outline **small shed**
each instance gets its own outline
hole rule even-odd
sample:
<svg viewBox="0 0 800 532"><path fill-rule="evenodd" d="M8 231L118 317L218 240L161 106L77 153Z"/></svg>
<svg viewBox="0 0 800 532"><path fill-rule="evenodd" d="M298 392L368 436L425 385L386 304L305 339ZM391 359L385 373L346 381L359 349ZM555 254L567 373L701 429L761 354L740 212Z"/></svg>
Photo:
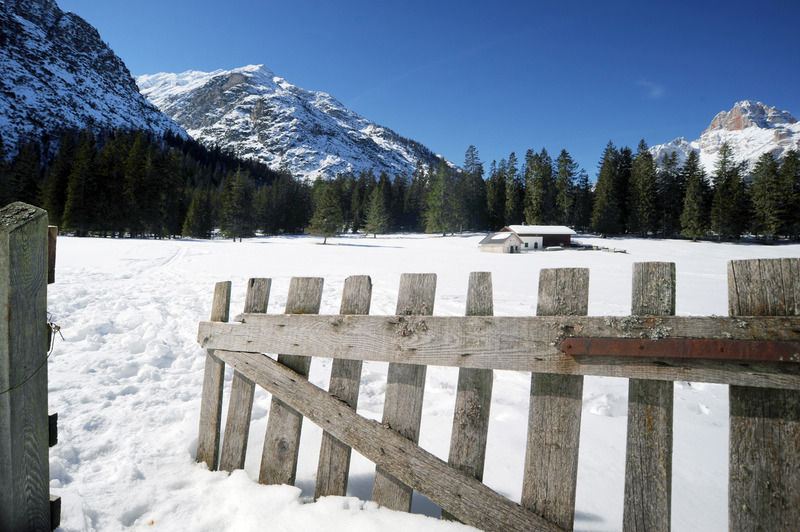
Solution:
<svg viewBox="0 0 800 532"><path fill-rule="evenodd" d="M521 251L523 244L522 240L513 232L500 232L490 234L479 242L479 249L484 252L503 253L518 253Z"/></svg>
<svg viewBox="0 0 800 532"><path fill-rule="evenodd" d="M509 233L516 234L522 242L522 251L543 249L552 246L561 246L568 247L571 243L571 236L576 234L575 231L566 226L546 225L510 225L501 229L501 233Z"/></svg>

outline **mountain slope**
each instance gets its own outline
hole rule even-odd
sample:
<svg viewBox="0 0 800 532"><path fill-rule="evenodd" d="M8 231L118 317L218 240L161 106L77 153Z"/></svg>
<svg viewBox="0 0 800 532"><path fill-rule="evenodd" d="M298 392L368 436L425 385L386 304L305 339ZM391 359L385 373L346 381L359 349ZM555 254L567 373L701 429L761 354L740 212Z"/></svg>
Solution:
<svg viewBox="0 0 800 532"><path fill-rule="evenodd" d="M357 173L363 170L385 171L391 176L413 172L418 161L429 164L439 160L429 149L414 141L409 140L350 111L328 94L302 89L275 75L262 65L252 65L228 71L167 73L140 76L136 79L141 92L160 109L170 116L198 141L232 151L238 156L255 159L275 169L288 168L294 175L312 179L319 177L332 177L343 172Z"/></svg>
<svg viewBox="0 0 800 532"><path fill-rule="evenodd" d="M181 128L147 101L140 93L126 66L102 40L96 29L77 15L65 13L51 0L6 0L0 3L0 131L8 154L14 154L17 143L29 139L38 139L45 135L58 136L62 131L89 127L97 131L107 129L145 129L160 134L168 130L185 136Z"/></svg>
<svg viewBox="0 0 800 532"><path fill-rule="evenodd" d="M736 103L730 111L722 111L715 116L708 127L698 139L689 143L683 136L667 143L651 147L650 151L658 161L663 155L677 152L679 162L683 164L690 151L698 152L701 163L709 175L713 171L721 145L726 142L731 146L736 162L748 161L751 170L756 160L763 154L769 152L781 159L789 150L800 150L800 124L788 111L784 111L757 101L744 100Z"/></svg>

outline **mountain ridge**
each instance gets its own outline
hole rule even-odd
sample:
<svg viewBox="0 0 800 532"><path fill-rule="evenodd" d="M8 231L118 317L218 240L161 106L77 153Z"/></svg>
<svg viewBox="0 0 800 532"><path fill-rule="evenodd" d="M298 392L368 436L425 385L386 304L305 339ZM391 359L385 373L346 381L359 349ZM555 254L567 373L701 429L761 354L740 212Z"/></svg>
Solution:
<svg viewBox="0 0 800 532"><path fill-rule="evenodd" d="M310 179L321 177L331 178L341 173L358 173L365 170L386 171L391 177L400 173L411 174L419 162L430 166L440 158L420 143L406 138L353 112L328 93L303 89L276 75L264 65L248 65L239 68L209 72L191 70L180 73L159 73L139 76L136 80L143 95L180 125L196 140L230 151L237 156L254 159L276 169L286 168L294 175Z"/></svg>
<svg viewBox="0 0 800 532"><path fill-rule="evenodd" d="M718 112L698 139L688 142L685 137L679 137L663 144L653 146L649 149L658 163L665 154L677 153L679 165L683 163L691 151L698 152L701 164L709 176L713 172L719 151L723 143L728 143L732 149L735 162L748 163L747 172L751 171L758 157L768 152L780 159L790 150L800 150L800 123L788 112L755 100L739 100L730 110Z"/></svg>
<svg viewBox="0 0 800 532"><path fill-rule="evenodd" d="M124 63L102 39L94 27L79 16L61 10L53 0L6 0L0 3L0 102L0 129L7 156L13 156L19 143L30 140L39 141L47 137L57 138L65 131L89 128L95 131L119 129L151 131L156 134L171 133L186 137L184 130L144 98Z"/></svg>

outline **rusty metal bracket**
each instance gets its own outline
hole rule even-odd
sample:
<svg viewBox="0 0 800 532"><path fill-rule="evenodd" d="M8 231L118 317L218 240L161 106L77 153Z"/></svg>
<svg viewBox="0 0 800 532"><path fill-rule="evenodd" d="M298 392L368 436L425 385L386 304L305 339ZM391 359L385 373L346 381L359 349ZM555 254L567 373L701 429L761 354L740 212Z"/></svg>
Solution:
<svg viewBox="0 0 800 532"><path fill-rule="evenodd" d="M742 361L760 361L800 363L800 341L724 340L687 338L667 338L654 340L635 338L611 338L569 337L561 342L559 347L564 353L577 358L594 356L683 359L700 359Z"/></svg>

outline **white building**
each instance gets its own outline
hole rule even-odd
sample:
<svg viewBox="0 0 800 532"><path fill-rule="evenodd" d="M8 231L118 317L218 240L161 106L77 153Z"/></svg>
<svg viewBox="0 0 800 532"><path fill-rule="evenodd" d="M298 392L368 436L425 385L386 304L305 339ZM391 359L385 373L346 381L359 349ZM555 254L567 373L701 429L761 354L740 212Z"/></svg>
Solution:
<svg viewBox="0 0 800 532"><path fill-rule="evenodd" d="M490 234L479 242L480 251L498 253L518 253L521 251L523 244L522 240L514 233L510 232L499 232Z"/></svg>
<svg viewBox="0 0 800 532"><path fill-rule="evenodd" d="M526 251L543 249L548 247L555 246L569 247L571 243L571 236L576 234L575 231L566 226L544 225L511 225L503 228L500 233L509 233L516 234L522 242L522 250Z"/></svg>

